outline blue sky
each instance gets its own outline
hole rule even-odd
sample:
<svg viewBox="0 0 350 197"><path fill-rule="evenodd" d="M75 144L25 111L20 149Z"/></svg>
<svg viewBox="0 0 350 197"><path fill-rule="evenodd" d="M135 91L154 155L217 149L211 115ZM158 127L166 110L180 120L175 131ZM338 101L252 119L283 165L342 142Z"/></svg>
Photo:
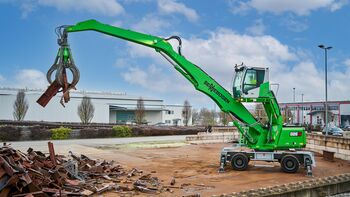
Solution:
<svg viewBox="0 0 350 197"><path fill-rule="evenodd" d="M248 66L271 67L270 80L279 84L278 98L280 102L292 101L293 93L292 88L296 87L296 101L300 100L303 93L306 101L324 99L324 52L317 47L320 43L334 47L329 53L329 100L350 100L350 48L349 43L350 27L348 23L350 16L350 2L346 0L317 0L311 1L289 0L250 0L246 1L234 0L211 1L207 0L90 0L0 0L1 25L0 40L2 44L0 51L0 87L13 87L46 88L47 83L44 75L53 62L58 49L54 27L65 24L72 24L89 19L95 19L105 23L165 37L172 35L180 35L184 40L183 52L185 57L205 70L227 89L231 89L231 85L234 65L243 62ZM78 90L92 90L124 92L131 95L163 99L169 104L181 104L187 98L194 107L206 106L213 109L214 103L203 94L198 92L158 54L154 50L94 32L70 33L69 40L75 61L81 72L81 80L77 86Z"/></svg>

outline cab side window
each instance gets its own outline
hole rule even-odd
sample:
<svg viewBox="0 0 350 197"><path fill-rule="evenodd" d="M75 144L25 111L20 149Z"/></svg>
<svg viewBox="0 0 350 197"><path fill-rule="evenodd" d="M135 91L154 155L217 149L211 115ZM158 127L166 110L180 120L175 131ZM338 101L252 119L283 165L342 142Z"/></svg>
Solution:
<svg viewBox="0 0 350 197"><path fill-rule="evenodd" d="M262 84L264 80L264 76L265 72L264 70L256 70L250 69L246 71L246 74L244 79L243 90L244 93L248 93L248 91L258 87Z"/></svg>

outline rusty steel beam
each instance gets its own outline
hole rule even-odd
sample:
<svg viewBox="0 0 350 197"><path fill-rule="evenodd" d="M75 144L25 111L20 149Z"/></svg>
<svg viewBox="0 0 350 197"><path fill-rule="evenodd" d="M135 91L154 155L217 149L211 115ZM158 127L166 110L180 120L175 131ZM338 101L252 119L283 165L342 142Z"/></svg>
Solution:
<svg viewBox="0 0 350 197"><path fill-rule="evenodd" d="M56 95L61 87L56 80L54 82L50 84L50 85L47 89L41 96L37 101L37 103L41 105L43 107L45 107L52 98L53 97Z"/></svg>
<svg viewBox="0 0 350 197"><path fill-rule="evenodd" d="M1 155L0 157L0 167L4 167L3 168L5 171L9 176L13 176L14 174L15 173L19 171L17 171L11 167L11 166Z"/></svg>
<svg viewBox="0 0 350 197"><path fill-rule="evenodd" d="M54 166L55 166L57 165L56 160L54 148L54 146L52 142L48 142L48 150L49 148L50 159Z"/></svg>

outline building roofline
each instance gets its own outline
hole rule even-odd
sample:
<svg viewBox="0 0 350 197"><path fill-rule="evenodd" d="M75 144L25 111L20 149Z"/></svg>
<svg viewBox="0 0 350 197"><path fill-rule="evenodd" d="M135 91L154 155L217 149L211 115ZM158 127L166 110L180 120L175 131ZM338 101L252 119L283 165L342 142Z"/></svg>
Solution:
<svg viewBox="0 0 350 197"><path fill-rule="evenodd" d="M77 90L73 90L72 93L79 93L96 94L102 94L119 95L127 95L126 92L120 92L104 91L93 91ZM21 88L4 87L0 87L0 90L10 90L17 91L21 90L35 92L45 92L45 90L44 89L36 88L38 89Z"/></svg>
<svg viewBox="0 0 350 197"><path fill-rule="evenodd" d="M184 107L183 105L179 105L165 104L143 104L146 106L152 106L163 107L165 108L171 106L180 107ZM109 106L118 105L128 106L131 105L137 105L135 104L118 104L108 103ZM192 107L191 105L190 107Z"/></svg>
<svg viewBox="0 0 350 197"><path fill-rule="evenodd" d="M164 106L165 106L168 107L166 106L173 107L182 107L185 105L181 104L164 104ZM192 108L192 105L188 106Z"/></svg>
<svg viewBox="0 0 350 197"><path fill-rule="evenodd" d="M78 90L74 90L70 92L72 94L70 98L81 98L81 97L77 95L82 95L86 94L92 99L108 99L127 100L135 100L139 99L139 96L131 95L126 94L126 92L118 92L98 91L90 91ZM26 92L30 93L41 94L45 92L45 90L41 89L36 89L20 88L4 87L0 87L0 91L2 90L5 91L16 91L23 90ZM164 102L164 100L163 99L143 98L142 97L143 101L147 101ZM109 96L125 96L130 98L123 98L107 97ZM10 95L8 94L2 94L0 93L0 95ZM100 97L96 95L106 96L104 97Z"/></svg>
<svg viewBox="0 0 350 197"><path fill-rule="evenodd" d="M114 100L132 100L134 101L139 99L137 98L121 98L105 97L95 97L89 96L89 98L97 100L105 99ZM150 101L155 102L153 101L160 102L164 102L164 100L158 99L141 99L144 101ZM72 96L69 98L81 98L83 97Z"/></svg>
<svg viewBox="0 0 350 197"><path fill-rule="evenodd" d="M298 105L313 104L323 104L326 102L324 101L306 101L304 102L292 102L278 103L281 105ZM343 101L337 100L339 101L327 101L327 103L334 104L350 104L350 100L341 100Z"/></svg>

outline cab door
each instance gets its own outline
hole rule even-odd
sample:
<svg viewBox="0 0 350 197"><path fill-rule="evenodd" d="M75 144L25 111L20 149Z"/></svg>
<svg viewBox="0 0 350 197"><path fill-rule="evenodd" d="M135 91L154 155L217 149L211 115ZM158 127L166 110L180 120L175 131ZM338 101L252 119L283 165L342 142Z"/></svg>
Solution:
<svg viewBox="0 0 350 197"><path fill-rule="evenodd" d="M250 68L246 70L245 75L243 80L242 91L243 95L241 96L248 98L255 98L259 97L260 86L263 82L264 84L265 74L265 69L260 69Z"/></svg>

